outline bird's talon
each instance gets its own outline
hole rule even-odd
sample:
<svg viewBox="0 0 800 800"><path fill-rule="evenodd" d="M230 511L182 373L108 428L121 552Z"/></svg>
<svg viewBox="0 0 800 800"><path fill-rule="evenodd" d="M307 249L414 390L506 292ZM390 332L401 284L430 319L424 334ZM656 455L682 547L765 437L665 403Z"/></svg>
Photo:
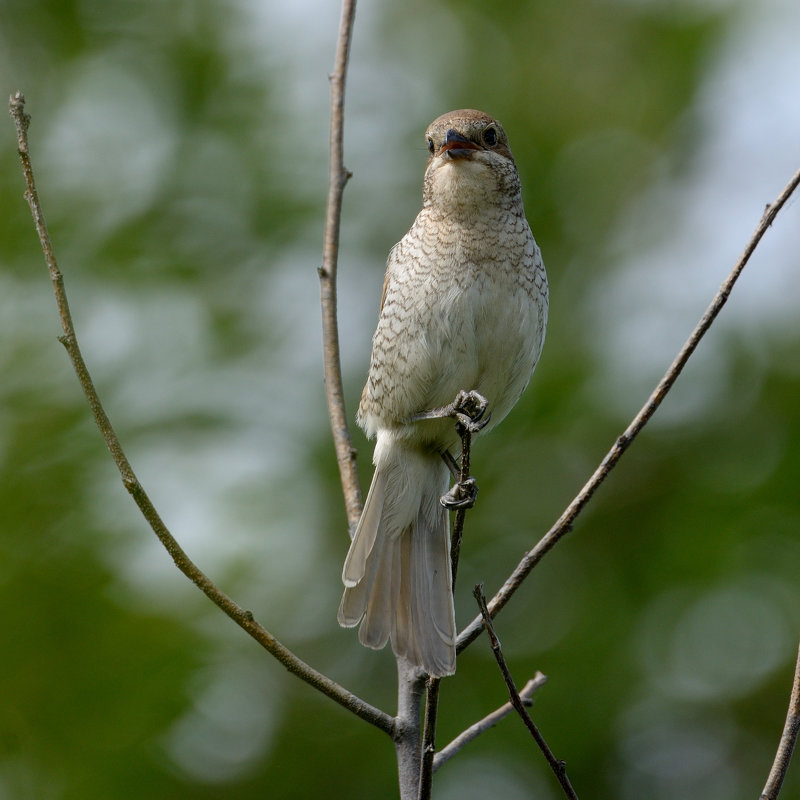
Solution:
<svg viewBox="0 0 800 800"><path fill-rule="evenodd" d="M446 508L452 510L465 509L472 508L476 501L478 490L478 485L475 477L469 477L465 481L456 483L447 493L440 498L440 503Z"/></svg>
<svg viewBox="0 0 800 800"><path fill-rule="evenodd" d="M481 431L489 422L491 418L491 412L483 418L473 418L461 413L456 414L457 425L459 436L467 432L473 435ZM483 415L483 409L480 414Z"/></svg>
<svg viewBox="0 0 800 800"><path fill-rule="evenodd" d="M466 416L470 421L475 422L479 421L483 416L488 405L488 400L475 390L467 392L462 390L457 396L453 404L453 409L457 418L461 419L462 416Z"/></svg>
<svg viewBox="0 0 800 800"><path fill-rule="evenodd" d="M465 429L471 432L478 432L486 423L473 427L483 418L489 402L475 390L469 391L460 390L455 399L451 404L419 413L410 418L411 422L434 419L441 419L449 417L455 417L457 423L463 425Z"/></svg>

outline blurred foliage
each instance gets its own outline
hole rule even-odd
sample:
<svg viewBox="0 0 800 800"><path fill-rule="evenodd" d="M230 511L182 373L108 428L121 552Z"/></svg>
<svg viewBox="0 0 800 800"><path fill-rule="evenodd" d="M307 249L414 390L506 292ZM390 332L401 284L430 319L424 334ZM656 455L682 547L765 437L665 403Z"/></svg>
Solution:
<svg viewBox="0 0 800 800"><path fill-rule="evenodd" d="M0 68L5 92L25 91L39 188L90 367L137 470L181 542L215 580L301 656L373 703L394 709L392 654L367 652L335 624L345 525L322 399L315 269L320 254L327 151L326 75L333 60L337 15L327 4L168 2L5 0L0 5ZM376 798L396 793L392 743L287 675L185 582L153 542L118 482L55 338L56 314L27 210L9 121L0 147L0 604L3 633L0 663L0 798ZM551 323L542 363L518 410L473 455L481 501L468 518L457 614L463 623L476 614L468 588L482 580L490 593L560 513L644 398L614 406L598 393L592 331L578 312L614 268L608 244L626 206L660 170L687 171L700 134L690 112L714 52L738 12L735 6L656 2L412 2L359 8L348 99L348 164L356 175L346 194L341 294L347 389L352 408L360 390L385 256L419 204L424 125L447 108L481 107L503 119L523 177L526 205L552 281ZM582 796L753 798L765 779L783 722L800 616L797 477L800 473L800 331L795 327L757 343L728 335L727 402L646 430L565 541L543 562L497 623L517 683L539 669L551 678L535 699L534 716ZM523 727L510 719L474 743L435 777L436 798L559 796ZM458 675L442 687L440 743L505 701L504 689L488 648L478 641L460 659ZM794 764L784 796L800 793L800 772ZM706 375L690 366L681 381L702 386ZM369 445L356 432L366 486Z"/></svg>

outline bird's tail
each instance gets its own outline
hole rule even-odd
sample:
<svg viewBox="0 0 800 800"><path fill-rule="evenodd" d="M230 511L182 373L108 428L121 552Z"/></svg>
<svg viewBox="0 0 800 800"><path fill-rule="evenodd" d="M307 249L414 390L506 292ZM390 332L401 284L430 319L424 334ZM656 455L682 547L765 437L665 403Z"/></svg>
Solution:
<svg viewBox="0 0 800 800"><path fill-rule="evenodd" d="M456 633L452 589L448 517L439 500L448 487L448 470L438 453L415 449L385 433L379 433L374 456L376 469L366 502L345 562L342 575L345 588L338 615L341 626L352 627L360 623L359 640L366 646L379 650L391 638L394 652L425 670L429 675L441 677L455 672L455 645Z"/></svg>

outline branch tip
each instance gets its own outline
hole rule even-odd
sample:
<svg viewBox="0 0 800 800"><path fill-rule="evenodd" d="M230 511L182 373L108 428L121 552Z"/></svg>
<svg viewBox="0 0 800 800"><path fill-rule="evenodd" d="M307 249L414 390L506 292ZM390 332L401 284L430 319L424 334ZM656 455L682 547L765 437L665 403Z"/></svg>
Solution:
<svg viewBox="0 0 800 800"><path fill-rule="evenodd" d="M442 766L473 740L496 725L515 710L513 706L509 701L460 733L436 754L433 765L434 772ZM538 670L534 677L528 681L519 693L523 703L527 708L533 704L533 694L546 683L547 677Z"/></svg>
<svg viewBox="0 0 800 800"><path fill-rule="evenodd" d="M760 796L760 800L776 800L780 792L791 761L792 757L800 732L800 646L795 666L795 670L784 727L772 765L764 788Z"/></svg>
<svg viewBox="0 0 800 800"><path fill-rule="evenodd" d="M499 640L495 632L492 621L487 608L481 585L477 584L473 592L480 611L480 615L487 630L493 653L509 693L510 703L517 712L537 745L543 754L566 796L570 800L577 800L577 796L566 774L566 766L564 761L557 759L528 713L514 682L502 652Z"/></svg>

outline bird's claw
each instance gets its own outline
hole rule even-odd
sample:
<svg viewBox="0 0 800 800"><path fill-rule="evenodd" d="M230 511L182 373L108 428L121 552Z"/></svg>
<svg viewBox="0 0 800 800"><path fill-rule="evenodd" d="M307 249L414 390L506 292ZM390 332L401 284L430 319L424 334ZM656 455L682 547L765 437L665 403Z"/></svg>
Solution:
<svg viewBox="0 0 800 800"><path fill-rule="evenodd" d="M469 432L472 436L480 431L488 424L491 419L491 411L483 418L484 407L481 411L481 417L473 418L464 413L456 412L455 416L456 420L456 425L459 435Z"/></svg>
<svg viewBox="0 0 800 800"><path fill-rule="evenodd" d="M467 391L461 390L453 402L448 405L421 413L413 417L412 421L453 417L464 432L477 433L490 421L491 413L484 417L488 404L488 400L475 390Z"/></svg>
<svg viewBox="0 0 800 800"><path fill-rule="evenodd" d="M467 509L473 507L476 501L478 490L478 485L475 477L470 477L463 481L457 482L447 493L440 498L440 503L446 508L450 510Z"/></svg>
<svg viewBox="0 0 800 800"><path fill-rule="evenodd" d="M465 433L476 434L486 426L491 418L491 412L485 415L488 404L488 400L475 390L468 392L461 390L453 403L453 414L459 434L463 436Z"/></svg>
<svg viewBox="0 0 800 800"><path fill-rule="evenodd" d="M458 393L453 403L453 413L459 421L463 422L465 417L470 423L476 423L481 420L488 406L488 400L475 390L468 391L463 390Z"/></svg>

